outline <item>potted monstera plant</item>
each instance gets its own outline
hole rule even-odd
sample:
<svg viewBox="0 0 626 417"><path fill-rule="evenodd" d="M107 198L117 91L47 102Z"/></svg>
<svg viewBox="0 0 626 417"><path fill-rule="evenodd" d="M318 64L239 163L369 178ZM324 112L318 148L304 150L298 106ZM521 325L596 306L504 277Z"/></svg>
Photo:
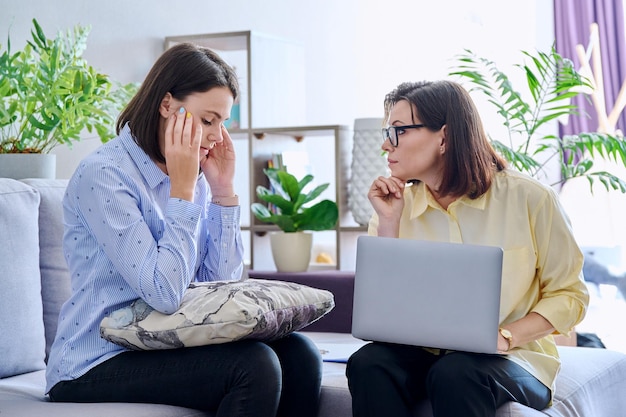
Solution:
<svg viewBox="0 0 626 417"><path fill-rule="evenodd" d="M311 205L307 204L319 197L328 187L328 183L322 184L315 187L309 192L305 192L306 186L314 180L312 175L306 175L300 180L283 169L267 168L263 170L270 183L270 188L261 185L256 188L257 198L269 204L253 203L251 209L256 218L263 222L277 225L280 231L270 233L270 243L274 261L279 272L303 272L307 270L310 261L312 245L312 234L308 231L317 231L332 230L336 225L338 218L338 207L335 202L325 199Z"/></svg>
<svg viewBox="0 0 626 417"><path fill-rule="evenodd" d="M22 170L26 167L37 168L45 164L51 165L54 177L54 156L49 152L60 143L69 145L79 140L86 131L97 135L103 143L113 137L115 119L137 88L132 82L124 85L113 80L107 75L97 71L82 56L85 49L90 27L77 26L64 32L59 31L54 38L48 38L37 20L32 19L31 38L21 50L13 51L9 35L5 47L0 44L0 159L0 176L9 177L39 176L39 173L27 174ZM41 161L35 162L24 161L29 155L37 155ZM5 171L11 167L16 167L20 170L15 173Z"/></svg>
<svg viewBox="0 0 626 417"><path fill-rule="evenodd" d="M469 83L470 90L483 94L501 117L507 132L503 138L490 137L492 144L514 167L539 179L548 179L545 169L551 164L558 166L559 177L548 182L554 187L576 177L586 178L591 188L597 180L608 190L619 190L626 193L626 182L617 176L594 166L594 158L602 157L626 166L626 143L623 138L600 132L580 132L575 135L562 136L541 133L546 125L564 117L578 114L579 110L570 100L592 86L591 82L580 74L574 67L572 61L562 57L553 46L549 52L522 52L528 62L515 66L522 71L526 80L526 95L516 89L509 76L498 68L494 61L478 56L469 49L458 56L457 64L449 74L459 76Z"/></svg>

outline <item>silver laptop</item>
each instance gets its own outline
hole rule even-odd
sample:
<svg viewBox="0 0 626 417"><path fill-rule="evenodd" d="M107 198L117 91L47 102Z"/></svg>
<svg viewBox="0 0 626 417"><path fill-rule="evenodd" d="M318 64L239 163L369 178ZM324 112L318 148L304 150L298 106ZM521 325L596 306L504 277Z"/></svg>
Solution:
<svg viewBox="0 0 626 417"><path fill-rule="evenodd" d="M498 247L367 236L358 236L357 247L352 329L353 336L364 340L388 342L419 346L484 353L496 353L498 331L503 251Z"/></svg>

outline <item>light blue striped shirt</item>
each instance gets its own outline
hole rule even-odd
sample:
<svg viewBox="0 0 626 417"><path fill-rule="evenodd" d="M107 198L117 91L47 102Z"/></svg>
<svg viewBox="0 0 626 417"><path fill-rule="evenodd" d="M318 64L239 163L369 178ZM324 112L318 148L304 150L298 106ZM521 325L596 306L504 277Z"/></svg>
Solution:
<svg viewBox="0 0 626 417"><path fill-rule="evenodd" d="M158 311L171 314L179 307L184 293L191 281L205 281L239 279L243 269L243 249L239 224L241 207L222 207L210 203L210 190L203 174L199 175L195 190L194 203L170 197L170 180L134 141L127 126L117 138L105 144L82 161L69 182L63 202L65 228L63 247L71 276L72 296L61 308L56 338L51 350L46 372L48 392L58 381L78 378L96 365L126 350L100 337L99 326L101 320L115 310L127 306L135 299L141 298Z"/></svg>

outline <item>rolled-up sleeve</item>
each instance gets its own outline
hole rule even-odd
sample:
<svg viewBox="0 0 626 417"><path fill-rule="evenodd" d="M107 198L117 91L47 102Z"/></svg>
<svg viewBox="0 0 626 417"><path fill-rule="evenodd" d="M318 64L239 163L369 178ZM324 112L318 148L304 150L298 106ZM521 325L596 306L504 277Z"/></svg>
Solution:
<svg viewBox="0 0 626 417"><path fill-rule="evenodd" d="M589 301L589 296L582 272L584 257L574 238L568 216L564 211L556 196L550 193L536 211L533 229L538 261L537 270L540 286L540 298L532 310L547 319L559 333L568 334L572 328L583 320Z"/></svg>

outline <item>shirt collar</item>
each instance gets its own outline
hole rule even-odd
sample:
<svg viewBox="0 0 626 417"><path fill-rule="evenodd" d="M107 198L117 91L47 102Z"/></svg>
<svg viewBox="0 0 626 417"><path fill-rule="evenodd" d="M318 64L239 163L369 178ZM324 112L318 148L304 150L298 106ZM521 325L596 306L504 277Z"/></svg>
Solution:
<svg viewBox="0 0 626 417"><path fill-rule="evenodd" d="M409 191L413 196L413 202L410 214L411 219L416 218L423 214L429 206L438 210L443 210L440 204L436 200L426 185L422 182L417 183L409 186ZM467 196L463 196L459 198L450 205L451 206L462 204L480 210L484 210L486 206L486 201L488 192L475 199L471 199Z"/></svg>
<svg viewBox="0 0 626 417"><path fill-rule="evenodd" d="M133 137L128 124L126 124L121 131L119 136L122 143L139 171L150 188L154 188L168 178L168 177L151 159L145 152L145 151L138 146Z"/></svg>

